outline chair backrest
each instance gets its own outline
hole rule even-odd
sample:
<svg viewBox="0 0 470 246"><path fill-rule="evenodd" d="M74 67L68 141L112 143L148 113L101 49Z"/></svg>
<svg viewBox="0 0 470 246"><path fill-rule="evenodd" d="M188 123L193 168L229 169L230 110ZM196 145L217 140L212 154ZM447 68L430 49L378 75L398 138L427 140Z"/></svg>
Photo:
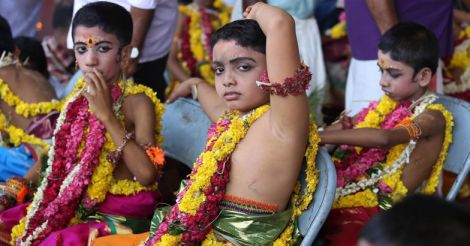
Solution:
<svg viewBox="0 0 470 246"><path fill-rule="evenodd" d="M200 106L198 102L190 99L181 98L170 104L166 105L166 109L163 115L162 126L163 124L162 134L164 138L162 146L165 152L166 156L170 157L185 164L190 168L199 155L203 150L205 146L207 130L210 126L211 122Z"/></svg>
<svg viewBox="0 0 470 246"><path fill-rule="evenodd" d="M307 210L302 213L298 220L299 229L304 238L300 246L311 246L320 229L324 223L331 209L335 197L336 183L336 173L334 165L330 156L324 148L320 148L317 154L316 161L316 165L319 171L319 181L312 201ZM300 178L302 181L302 188L305 188L305 182L304 165Z"/></svg>
<svg viewBox="0 0 470 246"><path fill-rule="evenodd" d="M470 145L465 141L470 141L470 128L468 127L470 122L470 104L459 99L442 95L441 94L436 102L444 105L448 111L452 113L454 119L453 136L453 140L449 148L447 158L444 165L444 170L457 174L457 177L446 197L447 200L454 200L470 169Z"/></svg>

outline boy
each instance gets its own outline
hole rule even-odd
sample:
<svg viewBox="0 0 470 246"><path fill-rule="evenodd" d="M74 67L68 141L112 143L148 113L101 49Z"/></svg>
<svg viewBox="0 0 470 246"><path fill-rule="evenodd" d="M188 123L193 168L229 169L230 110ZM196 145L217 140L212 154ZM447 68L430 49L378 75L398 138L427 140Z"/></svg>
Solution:
<svg viewBox="0 0 470 246"><path fill-rule="evenodd" d="M0 98L0 129L1 133L0 138L1 142L0 151L0 182L4 182L14 176L20 176L34 182L34 175L38 166L38 160L48 147L49 144L45 141L51 138L55 120L58 114L54 111L60 109L60 103L55 100L55 94L53 89L49 84L46 78L36 71L25 68L18 62L18 58L10 27L5 19L0 16L0 89L1 93ZM0 211L14 203L16 199L9 199L4 196L0 196ZM22 180L27 184L30 181ZM36 164L35 168L32 168L35 162ZM4 190L1 186L0 190Z"/></svg>
<svg viewBox="0 0 470 246"><path fill-rule="evenodd" d="M147 217L153 213L159 195L155 190L158 168L155 166L163 163L154 144L159 141L160 118L163 108L152 90L120 78L121 71L125 68L131 48L130 43L132 35L132 20L130 14L123 8L113 3L99 2L86 5L77 12L72 24L75 56L80 69L84 74L63 109L57 123L44 177L26 213L26 206L17 206L0 214L3 224L3 232L8 233L12 226L17 224L12 230L12 244L68 245L75 244L86 245L89 239L119 231L140 232L148 228Z"/></svg>
<svg viewBox="0 0 470 246"><path fill-rule="evenodd" d="M360 235L359 246L400 245L428 246L431 245L437 246L456 245L467 245L470 241L470 215L464 206L435 196L421 195L416 194L408 196L388 210L380 213L369 221Z"/></svg>
<svg viewBox="0 0 470 246"><path fill-rule="evenodd" d="M380 84L386 95L377 103L373 103L354 118L342 118L342 124L333 125L320 133L321 142L325 144L343 145L333 155L337 172L337 187L334 207L325 225L326 239L333 245L355 245L358 233L366 221L381 209L386 209L410 192L435 193L452 135L452 116L443 106L432 104L437 96L427 91L427 87L436 70L439 56L437 40L434 34L421 25L412 23L399 23L382 36L379 44L378 65L382 75Z"/></svg>
<svg viewBox="0 0 470 246"><path fill-rule="evenodd" d="M307 207L311 200L315 185L314 160L316 145L314 131L309 139L309 124L307 102L305 90L312 75L305 66L298 70L300 63L294 28L293 19L284 11L263 3L258 3L247 9L245 16L249 19L233 22L219 29L212 38L213 50L212 64L215 74L215 88L201 79L196 78L185 81L177 88L169 100L188 95L192 88L210 119L217 123L209 130L207 147L196 162L187 185L178 195L177 202L166 215L162 209L156 210L150 235L144 243L148 245L193 245L199 243L229 242L238 245L269 245L275 242L281 245L296 242L298 234L292 224L301 212L300 206ZM307 151L309 190L289 207L288 202L297 179L308 140L310 144ZM132 236L116 236L96 239L96 245L112 245L127 239L135 243L146 238L147 234ZM260 77L264 81L258 82L263 87L257 87L256 82ZM266 79L266 69L269 73L269 83ZM241 227L240 223L248 226Z"/></svg>

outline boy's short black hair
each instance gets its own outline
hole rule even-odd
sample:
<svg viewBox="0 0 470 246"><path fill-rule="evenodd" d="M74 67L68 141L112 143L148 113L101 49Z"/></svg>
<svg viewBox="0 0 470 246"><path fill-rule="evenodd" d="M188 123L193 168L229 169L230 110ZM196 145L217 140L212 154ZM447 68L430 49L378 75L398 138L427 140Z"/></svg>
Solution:
<svg viewBox="0 0 470 246"><path fill-rule="evenodd" d="M438 65L439 55L439 48L438 41L434 33L429 30L425 27L419 24L410 22L403 22L397 24L383 34L380 40L378 47L383 53L389 53L392 59L406 64L410 66L414 69L415 74L425 67L430 68L433 74L435 73Z"/></svg>
<svg viewBox="0 0 470 246"><path fill-rule="evenodd" d="M10 52L14 52L14 48L15 48L12 36L11 28L10 28L9 24L6 19L1 16L0 17L0 56L3 51Z"/></svg>
<svg viewBox="0 0 470 246"><path fill-rule="evenodd" d="M14 39L15 46L20 50L19 60L23 63L27 60L26 67L39 72L44 75L45 78L49 79L49 73L47 67L47 60L43 48L41 44L37 39L30 37L23 36L19 36Z"/></svg>
<svg viewBox="0 0 470 246"><path fill-rule="evenodd" d="M239 45L245 48L249 48L266 55L266 37L259 25L256 21L247 19L240 20L234 21L225 25L214 33L211 38L212 49L216 43L220 40L230 41L233 40Z"/></svg>
<svg viewBox="0 0 470 246"><path fill-rule="evenodd" d="M390 210L383 211L371 219L360 234L360 239L364 239L373 245L427 246L430 245L438 246L451 245L467 245L470 241L470 214L459 204L449 202L436 196L412 195L395 204Z"/></svg>
<svg viewBox="0 0 470 246"><path fill-rule="evenodd" d="M77 12L72 22L72 36L74 39L74 32L78 26L84 26L89 28L98 26L102 31L116 35L116 36L120 43L121 47L130 44L132 37L133 27L132 18L129 12L124 8L119 5L112 3L99 1L101 2L90 3L85 5L80 9Z"/></svg>

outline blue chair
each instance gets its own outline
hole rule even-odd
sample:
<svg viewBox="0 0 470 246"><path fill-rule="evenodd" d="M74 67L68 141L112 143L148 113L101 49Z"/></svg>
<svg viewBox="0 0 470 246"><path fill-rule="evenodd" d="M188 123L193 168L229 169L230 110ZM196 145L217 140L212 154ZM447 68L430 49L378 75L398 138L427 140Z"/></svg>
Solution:
<svg viewBox="0 0 470 246"><path fill-rule="evenodd" d="M164 137L163 147L166 155L183 163L190 168L199 155L203 150L205 146L207 131L210 125L210 121L207 116L201 108L198 102L186 98L182 98L166 106L166 110L163 116L163 128L162 133ZM327 217L332 206L335 195L336 183L336 174L334 166L330 157L326 150L320 148L317 155L316 164L319 171L319 179L312 203L310 205L298 219L299 228L304 238L302 242L301 246L311 245ZM303 169L299 178L302 180L302 188L305 188L305 174Z"/></svg>
<svg viewBox="0 0 470 246"><path fill-rule="evenodd" d="M298 220L299 229L304 238L301 243L301 246L308 246L312 245L319 231L327 218L335 197L336 183L336 171L334 165L330 156L324 148L320 148L317 154L316 161L316 165L319 171L319 181L312 201L308 208L301 215ZM303 169L300 178L302 181L302 188L305 188L305 174Z"/></svg>
<svg viewBox="0 0 470 246"><path fill-rule="evenodd" d="M467 142L470 138L470 128L468 127L470 122L470 104L462 100L456 98L440 95L436 102L444 105L452 114L454 118L453 140L449 148L447 158L444 166L444 170L457 174L457 177L446 197L446 199L451 201L454 200L457 195L459 190L463 184L470 170L470 148Z"/></svg>
<svg viewBox="0 0 470 246"><path fill-rule="evenodd" d="M199 155L204 149L206 141L206 135L211 123L209 119L196 100L181 98L170 104L166 105L166 109L163 115L162 124L163 125L162 132L164 139L162 146L165 152L165 155L178 161L183 163L192 169L192 165Z"/></svg>

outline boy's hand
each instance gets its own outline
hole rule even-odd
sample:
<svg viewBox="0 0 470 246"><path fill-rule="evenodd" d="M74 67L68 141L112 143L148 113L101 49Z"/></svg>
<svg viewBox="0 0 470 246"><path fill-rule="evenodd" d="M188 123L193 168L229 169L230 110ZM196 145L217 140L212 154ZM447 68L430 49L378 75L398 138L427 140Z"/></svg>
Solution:
<svg viewBox="0 0 470 246"><path fill-rule="evenodd" d="M82 93L88 101L90 107L92 111L97 117L100 121L105 122L109 120L113 115L112 105L112 101L110 89L101 73L94 68L93 71L84 75L84 82L88 85L88 90L82 92Z"/></svg>
<svg viewBox="0 0 470 246"><path fill-rule="evenodd" d="M203 80L199 78L191 78L187 80L186 80L180 84L176 87L168 98L166 102L167 103L171 103L173 102L180 97L185 97L191 94L192 90L192 86L200 83L204 81Z"/></svg>
<svg viewBox="0 0 470 246"><path fill-rule="evenodd" d="M243 13L243 16L247 19L255 19L256 13L260 7L261 9L263 5L267 5L266 4L261 2L258 2L254 4L247 7Z"/></svg>

